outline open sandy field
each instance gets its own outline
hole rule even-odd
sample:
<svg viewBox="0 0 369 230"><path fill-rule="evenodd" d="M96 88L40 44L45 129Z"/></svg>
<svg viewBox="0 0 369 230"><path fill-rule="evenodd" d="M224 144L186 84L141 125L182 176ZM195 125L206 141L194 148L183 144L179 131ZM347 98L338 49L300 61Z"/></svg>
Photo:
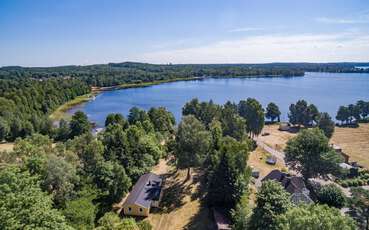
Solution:
<svg viewBox="0 0 369 230"><path fill-rule="evenodd" d="M369 169L369 124L360 124L359 128L346 128L336 127L335 132L331 140L332 143L337 144L342 148L343 152L347 153L350 157L350 161L355 161Z"/></svg>
<svg viewBox="0 0 369 230"><path fill-rule="evenodd" d="M6 142L8 143L0 143L0 151L12 151L14 146L14 143L10 143Z"/></svg>
<svg viewBox="0 0 369 230"><path fill-rule="evenodd" d="M369 169L369 124L360 124L359 128L348 128L336 127L334 134L330 142L339 145L343 150L346 153L350 156L350 161L356 161ZM278 150L282 150L286 147L286 142L291 138L298 134L285 131L278 131L278 125L268 125L263 128L263 133L267 132L271 134L267 136L260 136L259 139L269 146Z"/></svg>
<svg viewBox="0 0 369 230"><path fill-rule="evenodd" d="M279 170L286 169L286 168L283 162L279 161L277 161L276 165L270 165L265 162L267 157L269 154L265 151L259 147L254 150L254 151L250 153L248 161L248 165L260 171L260 178L261 178L265 177L268 173L274 169L281 169Z"/></svg>
<svg viewBox="0 0 369 230"><path fill-rule="evenodd" d="M296 133L292 133L287 131L280 131L278 130L279 126L278 124L274 124L272 125L268 125L264 126L262 133L268 133L271 135L263 136L261 135L257 138L272 148L276 149L282 152L286 145L286 142L291 138L297 135Z"/></svg>

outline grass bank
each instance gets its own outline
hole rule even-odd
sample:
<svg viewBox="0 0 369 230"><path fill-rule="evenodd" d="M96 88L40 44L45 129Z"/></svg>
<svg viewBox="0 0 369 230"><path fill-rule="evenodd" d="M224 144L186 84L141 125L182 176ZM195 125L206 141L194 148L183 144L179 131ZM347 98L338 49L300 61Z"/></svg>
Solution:
<svg viewBox="0 0 369 230"><path fill-rule="evenodd" d="M77 97L72 100L67 102L56 109L49 117L52 121L58 121L61 119L66 119L66 120L70 119L70 115L67 113L66 112L70 109L77 105L81 104L88 101L92 98L94 94L90 93L88 94L82 95Z"/></svg>
<svg viewBox="0 0 369 230"><path fill-rule="evenodd" d="M92 87L92 92L96 92L97 93L103 91L107 91L121 89L137 88L153 86L153 85L157 85L165 83L175 82L182 81L187 81L203 79L202 77L191 77L189 78L177 78L164 80L160 80L148 82L147 82L127 83L114 86L104 87Z"/></svg>

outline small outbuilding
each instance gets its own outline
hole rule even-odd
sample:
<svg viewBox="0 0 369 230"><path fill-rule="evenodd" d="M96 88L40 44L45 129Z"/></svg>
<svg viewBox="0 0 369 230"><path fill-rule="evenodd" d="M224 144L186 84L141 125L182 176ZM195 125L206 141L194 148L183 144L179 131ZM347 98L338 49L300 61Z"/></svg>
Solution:
<svg viewBox="0 0 369 230"><path fill-rule="evenodd" d="M343 152L342 148L338 145L334 144L331 144L331 146L335 151L338 154L343 158L345 163L348 164L349 162L349 155L347 155L347 154Z"/></svg>
<svg viewBox="0 0 369 230"><path fill-rule="evenodd" d="M125 201L123 205L123 212L125 215L142 216L148 216L150 212L150 207L158 207L162 196L162 188L163 182L160 176L153 173L147 173L142 175L134 186L132 190Z"/></svg>
<svg viewBox="0 0 369 230"><path fill-rule="evenodd" d="M290 123L286 122L280 122L279 129L281 131L289 131L291 126Z"/></svg>
<svg viewBox="0 0 369 230"><path fill-rule="evenodd" d="M274 165L277 163L277 157L273 155L272 155L268 157L267 156L266 162L267 164Z"/></svg>
<svg viewBox="0 0 369 230"><path fill-rule="evenodd" d="M259 178L260 176L260 170L256 169L257 168L252 168L251 176L255 178Z"/></svg>

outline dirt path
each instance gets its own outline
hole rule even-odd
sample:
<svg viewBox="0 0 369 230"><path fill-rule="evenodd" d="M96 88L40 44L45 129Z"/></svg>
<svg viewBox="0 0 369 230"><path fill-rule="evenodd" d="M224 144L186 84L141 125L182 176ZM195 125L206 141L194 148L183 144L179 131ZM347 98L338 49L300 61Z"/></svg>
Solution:
<svg viewBox="0 0 369 230"><path fill-rule="evenodd" d="M162 176L168 173L169 173L171 167L169 165L169 160L161 159L160 159L159 163L152 169L152 173L159 174L157 175L162 175Z"/></svg>
<svg viewBox="0 0 369 230"><path fill-rule="evenodd" d="M257 139L256 142L258 146L267 152L277 157L278 161L282 162L282 164L285 164L284 157L285 157L285 153L282 151L278 151L278 150L273 148L266 144L262 141Z"/></svg>

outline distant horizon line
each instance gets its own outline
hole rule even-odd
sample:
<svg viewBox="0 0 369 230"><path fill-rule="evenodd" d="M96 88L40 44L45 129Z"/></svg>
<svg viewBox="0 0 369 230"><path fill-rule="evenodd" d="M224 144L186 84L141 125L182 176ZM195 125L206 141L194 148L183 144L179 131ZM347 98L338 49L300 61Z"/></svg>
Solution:
<svg viewBox="0 0 369 230"><path fill-rule="evenodd" d="M369 60L367 61L349 61L327 62L305 62L301 61L293 62L271 62L249 63L196 63L170 63L172 62L166 63L156 63L144 62L134 61L112 62L103 63L85 64L64 64L60 65L42 66L32 66L12 65L4 65L0 66L0 68L17 68L15 67L22 68L47 68L70 67L85 67L97 65L121 64L127 63L138 64L161 65L168 65L166 66L173 65L257 65L280 64L364 64L369 65Z"/></svg>

